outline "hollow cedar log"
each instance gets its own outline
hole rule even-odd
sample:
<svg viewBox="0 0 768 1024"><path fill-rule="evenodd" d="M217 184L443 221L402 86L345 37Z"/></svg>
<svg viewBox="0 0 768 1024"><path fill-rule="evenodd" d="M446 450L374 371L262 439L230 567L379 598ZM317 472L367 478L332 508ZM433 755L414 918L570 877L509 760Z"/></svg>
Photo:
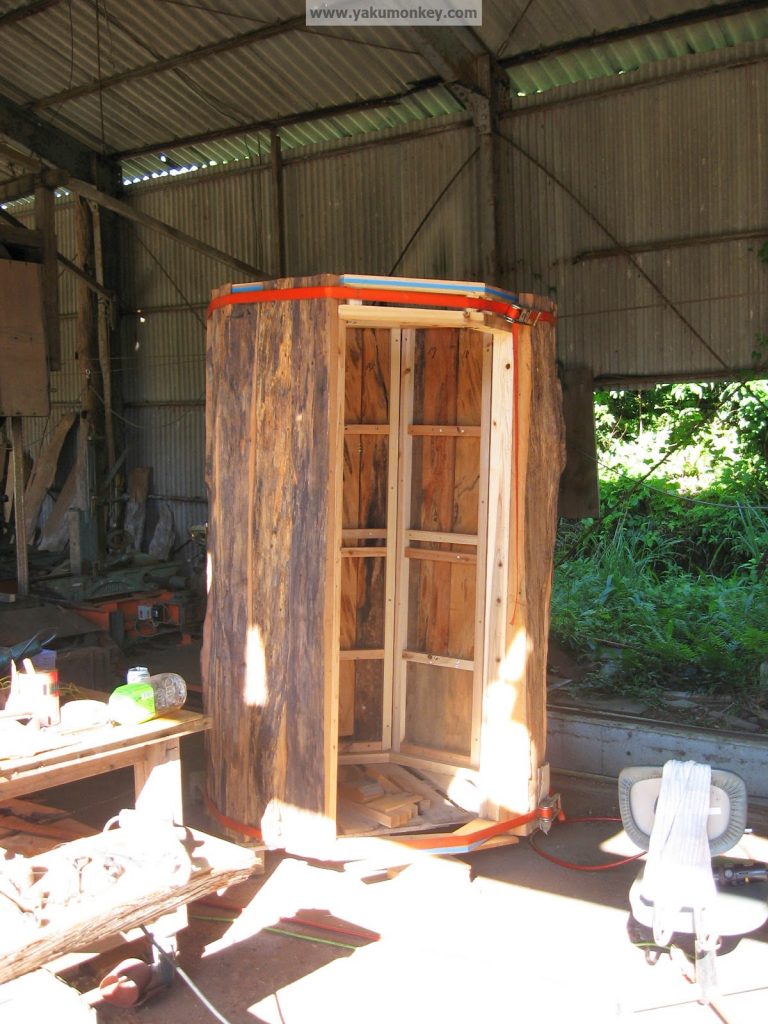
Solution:
<svg viewBox="0 0 768 1024"><path fill-rule="evenodd" d="M428 770L438 765L472 771L483 800L483 817L508 818L534 810L546 789L546 659L558 482L565 455L553 320L537 320L530 310L555 311L547 300L521 295L520 323L488 311L396 308L378 293L372 306L344 304L342 288L332 296L288 294L215 307L209 322L206 408L210 584L203 653L206 705L214 723L208 738L208 792L221 817L262 831L267 842L301 852L334 834L339 725L344 742ZM328 276L270 283L268 290L339 285L341 279ZM470 297L489 292L484 285L448 283ZM415 306L431 282L408 282Z"/></svg>
<svg viewBox="0 0 768 1024"><path fill-rule="evenodd" d="M266 840L280 846L335 835L335 767L338 670L335 655L338 633L338 537L340 490L336 485L336 455L341 439L339 388L343 359L339 349L337 301L316 299L227 306L212 313L208 334L206 426L207 430L207 480L210 501L209 548L209 594L202 655L206 705L215 723L208 738L208 783L210 799L221 814L244 826L263 829ZM285 289L307 283L299 279L279 282ZM313 285L335 282L331 277L311 280Z"/></svg>

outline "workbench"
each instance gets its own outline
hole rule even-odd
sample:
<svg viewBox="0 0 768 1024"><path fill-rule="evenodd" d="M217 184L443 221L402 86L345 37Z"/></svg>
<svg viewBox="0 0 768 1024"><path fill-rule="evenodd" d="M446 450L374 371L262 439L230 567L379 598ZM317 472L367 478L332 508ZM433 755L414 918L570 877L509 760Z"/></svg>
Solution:
<svg viewBox="0 0 768 1024"><path fill-rule="evenodd" d="M0 750L0 801L123 768L134 767L135 807L142 819L151 817L151 827L121 828L61 844L56 849L27 860L36 877L70 878L72 865L91 864L100 880L98 891L79 885L73 898L58 905L52 898L44 908L42 922L34 923L27 914L8 917L9 903L5 901L6 918L0 931L0 984L76 950L93 950L108 938L164 918L162 931L169 936L186 924L186 903L249 876L257 866L254 852L187 828L187 844L192 850L187 871L165 878L161 867L168 859L170 821L183 822L180 738L208 729L210 720L200 713L181 710L139 725L101 726L77 733L41 733L37 744L51 747L26 756L4 757ZM98 872L99 865L110 860L134 866L112 881Z"/></svg>
<svg viewBox="0 0 768 1024"><path fill-rule="evenodd" d="M48 735L51 748L25 756L4 759L0 750L0 801L72 782L127 767L133 767L137 810L179 822L183 821L180 738L209 729L211 720L199 712L180 710L139 725L105 725L75 733L59 733L55 728L41 733L40 743L45 743Z"/></svg>

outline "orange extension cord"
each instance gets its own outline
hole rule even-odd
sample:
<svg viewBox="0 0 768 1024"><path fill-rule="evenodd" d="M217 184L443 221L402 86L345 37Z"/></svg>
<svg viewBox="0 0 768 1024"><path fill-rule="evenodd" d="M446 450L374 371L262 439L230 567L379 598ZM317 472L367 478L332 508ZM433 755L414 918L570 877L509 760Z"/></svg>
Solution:
<svg viewBox="0 0 768 1024"><path fill-rule="evenodd" d="M635 855L600 865L581 865L558 858L543 851L537 844L533 834L528 837L531 848L541 857L561 867L571 870L594 872L614 869L633 862L643 857L646 853L642 852ZM621 818L596 816L594 817L583 817L565 818L563 823L590 823L621 822Z"/></svg>

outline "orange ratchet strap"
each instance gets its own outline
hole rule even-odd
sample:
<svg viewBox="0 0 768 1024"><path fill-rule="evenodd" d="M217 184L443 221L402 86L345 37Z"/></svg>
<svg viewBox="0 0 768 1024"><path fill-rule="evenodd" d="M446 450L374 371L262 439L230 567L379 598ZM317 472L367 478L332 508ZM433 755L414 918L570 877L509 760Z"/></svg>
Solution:
<svg viewBox="0 0 768 1024"><path fill-rule="evenodd" d="M504 301L473 296L383 288L358 287L347 285L330 285L275 289L256 289L225 294L211 300L207 313L209 318L216 310L229 305L322 298L350 299L393 304L437 306L463 310L468 309L496 313L511 320L533 325L541 321L554 322L554 315L550 312L525 309Z"/></svg>

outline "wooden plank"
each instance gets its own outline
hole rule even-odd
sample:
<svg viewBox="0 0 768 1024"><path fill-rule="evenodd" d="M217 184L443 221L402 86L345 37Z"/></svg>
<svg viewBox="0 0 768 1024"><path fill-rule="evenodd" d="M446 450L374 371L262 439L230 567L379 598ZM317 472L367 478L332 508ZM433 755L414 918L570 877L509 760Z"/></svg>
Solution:
<svg viewBox="0 0 768 1024"><path fill-rule="evenodd" d="M376 761L386 761L389 757L388 753L382 751L382 743L378 741L346 741L340 745L339 756L339 764L353 764L361 760L372 759Z"/></svg>
<svg viewBox="0 0 768 1024"><path fill-rule="evenodd" d="M471 768L471 758L467 755L405 740L401 743L401 748L398 754L398 761L406 766L410 765L421 771L432 771L436 773L441 773L452 767L463 769Z"/></svg>
<svg viewBox="0 0 768 1024"><path fill-rule="evenodd" d="M62 551L69 541L69 511L74 508L84 511L88 508L87 465L87 423L81 419L78 425L76 457L75 462L56 501L44 525L38 547L45 551Z"/></svg>
<svg viewBox="0 0 768 1024"><path fill-rule="evenodd" d="M360 527L387 529L387 494L389 451L389 417L391 390L391 336L388 330L361 330L361 422L382 427L381 433L360 438L359 514L358 521ZM386 547L366 550L358 574L358 589L356 599L356 647L382 648L385 641ZM359 663L356 669L354 736L356 740L380 740L382 736L384 711L384 677L382 664L368 661Z"/></svg>
<svg viewBox="0 0 768 1024"><path fill-rule="evenodd" d="M386 436L390 433L388 424L372 423L345 423L344 428L344 433L345 437L369 436Z"/></svg>
<svg viewBox="0 0 768 1024"><path fill-rule="evenodd" d="M407 649L401 653L404 661L419 664L445 668L458 669L465 671L472 671L474 668L474 661L470 660L432 654L431 653L409 650Z"/></svg>
<svg viewBox="0 0 768 1024"><path fill-rule="evenodd" d="M24 496L26 530L29 537L33 535L42 502L47 492L53 484L61 450L68 434L76 420L76 413L66 413L57 423L48 439L47 443L43 446L34 462L31 474L26 486Z"/></svg>
<svg viewBox="0 0 768 1024"><path fill-rule="evenodd" d="M152 921L171 911L207 894L250 876L256 865L254 853L190 828L190 838L195 844L191 878L175 884L167 871L159 864L156 842L152 835L142 835L142 830L116 830L71 842L51 852L31 859L30 866L55 877L56 872L72 872L71 866L76 857L99 864L111 855L119 862L129 865L121 875L90 895L88 890L75 901L60 903L50 899L46 908L47 923L26 922L20 915L17 926L0 934L0 984L37 968L72 949L87 948L95 941Z"/></svg>
<svg viewBox="0 0 768 1024"><path fill-rule="evenodd" d="M130 535L132 551L142 551L146 517L146 503L150 485L151 467L135 467L128 473L128 500L125 508L123 528Z"/></svg>
<svg viewBox="0 0 768 1024"><path fill-rule="evenodd" d="M183 232L177 228L155 218L79 179L67 177L65 184L67 188L128 220L136 222L153 231L169 237L193 250L233 268L242 274L263 280L268 278L267 274L237 258Z"/></svg>
<svg viewBox="0 0 768 1024"><path fill-rule="evenodd" d="M472 310L456 311L433 308L363 306L350 303L339 305L339 316L349 327L395 327L409 329L439 328L444 329L459 329L470 328L483 332L493 333L497 332L506 333L509 329L509 323L497 315Z"/></svg>
<svg viewBox="0 0 768 1024"><path fill-rule="evenodd" d="M471 725L470 713L472 696L473 664L462 667L462 662L447 665L407 658L407 673L405 740L407 745L401 745L401 750L417 747L428 748L434 752L441 750L448 759L457 754L468 759L470 755ZM440 760L433 752L433 759Z"/></svg>
<svg viewBox="0 0 768 1024"><path fill-rule="evenodd" d="M367 533L359 524L359 500L362 447L355 437L346 434L346 422L359 422L362 415L362 335L360 331L344 330L345 361L344 376L344 408L345 430L342 450L343 454L342 544ZM355 559L342 559L341 571L340 614L340 649L357 647L357 604L359 564ZM349 737L354 736L356 668L353 664L341 662L339 670L339 736Z"/></svg>
<svg viewBox="0 0 768 1024"><path fill-rule="evenodd" d="M404 792L403 788L397 785L385 770L375 765L367 765L365 769L366 774L376 781L386 792L391 794L400 792Z"/></svg>
<svg viewBox="0 0 768 1024"><path fill-rule="evenodd" d="M340 557L342 481L339 477L344 405L344 357L335 300L315 299L296 303L242 304L218 309L208 321L206 421L207 444L206 473L210 502L208 546L212 567L201 660L208 704L214 721L207 749L209 793L220 812L243 824L264 829L276 843L300 846L335 833L336 761L338 713L341 561ZM337 279L329 274L311 283L332 284ZM285 287L304 285L304 279L285 279ZM233 510L237 510L238 529L232 529Z"/></svg>
<svg viewBox="0 0 768 1024"><path fill-rule="evenodd" d="M385 648L357 648L355 649L341 649L339 653L339 657L341 661L383 660L385 653Z"/></svg>
<svg viewBox="0 0 768 1024"><path fill-rule="evenodd" d="M0 618L0 645L10 646L18 642L20 638L31 636L41 629L43 637L48 633L55 633L58 640L87 636L100 631L101 628L71 609L61 608L49 604L31 608L17 607L4 609Z"/></svg>
<svg viewBox="0 0 768 1024"><path fill-rule="evenodd" d="M393 828L405 825L416 816L415 805L411 804L389 810L380 810L369 803L360 803L341 798L338 803L344 811L353 811L362 816L388 828Z"/></svg>
<svg viewBox="0 0 768 1024"><path fill-rule="evenodd" d="M0 308L3 312L0 324L0 416L48 416L50 411L46 351L42 318L41 271L39 264L4 259L0 259Z"/></svg>
<svg viewBox="0 0 768 1024"><path fill-rule="evenodd" d="M58 291L57 243L55 227L55 191L38 183L35 188L35 222L37 230L41 233L42 251L42 271L41 278L42 300L42 314L48 366L51 371L61 370L61 346L59 326Z"/></svg>
<svg viewBox="0 0 768 1024"><path fill-rule="evenodd" d="M452 544L472 546L477 546L478 542L478 538L477 534L454 532L419 530L407 530L405 534L406 541L416 542Z"/></svg>
<svg viewBox="0 0 768 1024"><path fill-rule="evenodd" d="M359 528L357 529L342 529L342 543L346 544L350 541L366 539L387 539L387 528Z"/></svg>
<svg viewBox="0 0 768 1024"><path fill-rule="evenodd" d="M439 802L440 796L436 789L426 781L420 778L407 768L397 764L389 764L385 766L368 766L365 771L382 781L386 778L391 783L398 785L402 791L414 793L419 797L421 807L422 802L428 806Z"/></svg>
<svg viewBox="0 0 768 1024"><path fill-rule="evenodd" d="M387 793L365 802L367 808L387 813L401 811L409 814L409 819L417 816L418 810L417 806L418 800L414 794L403 791L392 793Z"/></svg>
<svg viewBox="0 0 768 1024"><path fill-rule="evenodd" d="M418 340L415 385L420 416L414 418L424 424L455 424L457 403L457 370L459 351L458 335L456 331L430 329L423 332ZM451 566L441 557L421 562L419 574L413 578L419 587L411 589L409 614L414 631L409 646L432 653L451 654L449 643ZM417 526L425 530L452 531L456 442L428 436L421 439L422 459L415 497ZM411 551L406 551L406 557L412 557Z"/></svg>
<svg viewBox="0 0 768 1024"><path fill-rule="evenodd" d="M384 793L383 788L372 780L367 780L363 783L357 784L347 783L343 781L339 781L338 786L338 791L339 795L349 802L358 803L365 803L376 798Z"/></svg>
<svg viewBox="0 0 768 1024"><path fill-rule="evenodd" d="M353 559L366 558L384 558L387 554L386 548L382 547L372 547L345 547L341 548L341 557Z"/></svg>
<svg viewBox="0 0 768 1024"><path fill-rule="evenodd" d="M30 836L48 840L40 844L33 844L41 851L62 842L94 834L98 831L75 820L67 812L28 800L11 799L0 803L0 846L14 853L28 853L31 845L25 841Z"/></svg>
<svg viewBox="0 0 768 1024"><path fill-rule="evenodd" d="M546 671L554 543L557 523L557 500L559 480L565 457L561 391L557 375L554 325L541 321L535 328L521 326L517 332L519 399L518 420L520 424L517 501L521 523L517 545L520 552L520 571L515 577L521 590L515 616L507 615L507 650L511 649L519 629L524 624L528 653L525 663L525 702L519 698L515 708L515 724L521 734L523 723L528 742L527 773L520 769L520 790L517 804L505 808L513 811L522 805L527 794L529 810L539 801L539 768L543 765L546 746ZM525 306L554 309L553 304L531 295L520 297ZM509 766L517 772L518 759L512 759Z"/></svg>
<svg viewBox="0 0 768 1024"><path fill-rule="evenodd" d="M448 551L422 548L406 547L404 553L406 558L413 559L424 562L433 562L472 565L476 564L477 560L476 553ZM451 646L449 641L447 646Z"/></svg>
<svg viewBox="0 0 768 1024"><path fill-rule="evenodd" d="M487 662L485 650L486 593L488 585L488 543L491 455L491 437L493 353L500 336L484 341L482 364L481 415L482 436L479 457L480 477L478 491L478 535L476 583L474 615L474 638L473 647L475 664L471 716L471 761L474 766L479 766L485 690L485 673Z"/></svg>
<svg viewBox="0 0 768 1024"><path fill-rule="evenodd" d="M24 757L6 758L0 761L0 799L6 799L69 783L80 779L134 765L145 756L148 746L163 742L172 735L178 738L208 729L211 720L195 712L178 711L169 716L136 726L116 726L90 730L81 737L70 736L68 746L66 736L58 738L61 746Z"/></svg>
<svg viewBox="0 0 768 1024"><path fill-rule="evenodd" d="M495 800L510 783L504 780L507 753L505 747L510 740L508 723L514 699L511 682L505 681L506 625L509 599L510 555L509 539L514 530L512 493L515 486L513 456L514 447L513 424L516 403L513 337L511 333L494 341L491 376L488 495L488 527L486 551L486 581L484 623L484 723L480 747L482 792L485 797L482 815L496 820L500 817L502 800Z"/></svg>
<svg viewBox="0 0 768 1024"><path fill-rule="evenodd" d="M398 445L399 457L397 471L396 575L394 593L393 649L392 676L392 749L397 751L404 736L406 672L401 656L408 643L408 619L410 575L410 563L402 553L402 539L411 525L413 440L407 428L413 422L414 404L415 335L414 329L404 329L401 334L400 367L400 420Z"/></svg>
<svg viewBox="0 0 768 1024"><path fill-rule="evenodd" d="M484 337L476 332L462 331L459 335L459 348L457 364L457 424L474 424L478 435L456 442L453 488L453 531L477 533L479 524L479 486L481 474L480 458L481 448L480 432L481 428ZM449 649L451 653L461 654L478 662L475 653L475 628L474 615L479 576L483 578L482 561L475 552L474 571L456 569L451 572L449 610ZM471 717L471 706L461 709L462 715Z"/></svg>
<svg viewBox="0 0 768 1024"><path fill-rule="evenodd" d="M0 824L3 832L19 832L34 836L52 839L61 842L70 840L75 837L91 834L95 834L97 830L78 825L74 821L60 823L38 822L16 816L5 812L5 808L0 807ZM0 837L0 845L3 845L4 839Z"/></svg>
<svg viewBox="0 0 768 1024"><path fill-rule="evenodd" d="M385 577L384 648L382 710L382 744L387 750L392 746L394 706L393 701L395 666L395 618L397 594L398 556L398 508L400 479L398 470L401 397L401 386L402 331L395 327L390 333L390 367L389 432L387 471L387 556Z"/></svg>
<svg viewBox="0 0 768 1024"><path fill-rule="evenodd" d="M354 729L354 704L355 666L352 659L347 659L344 655L348 652L340 651L339 676L338 725L338 737L348 737L353 735Z"/></svg>
<svg viewBox="0 0 768 1024"><path fill-rule="evenodd" d="M472 437L476 438L480 437L481 426L457 425L417 424L413 424L409 426L409 432L411 436L430 437L443 437L447 438Z"/></svg>

